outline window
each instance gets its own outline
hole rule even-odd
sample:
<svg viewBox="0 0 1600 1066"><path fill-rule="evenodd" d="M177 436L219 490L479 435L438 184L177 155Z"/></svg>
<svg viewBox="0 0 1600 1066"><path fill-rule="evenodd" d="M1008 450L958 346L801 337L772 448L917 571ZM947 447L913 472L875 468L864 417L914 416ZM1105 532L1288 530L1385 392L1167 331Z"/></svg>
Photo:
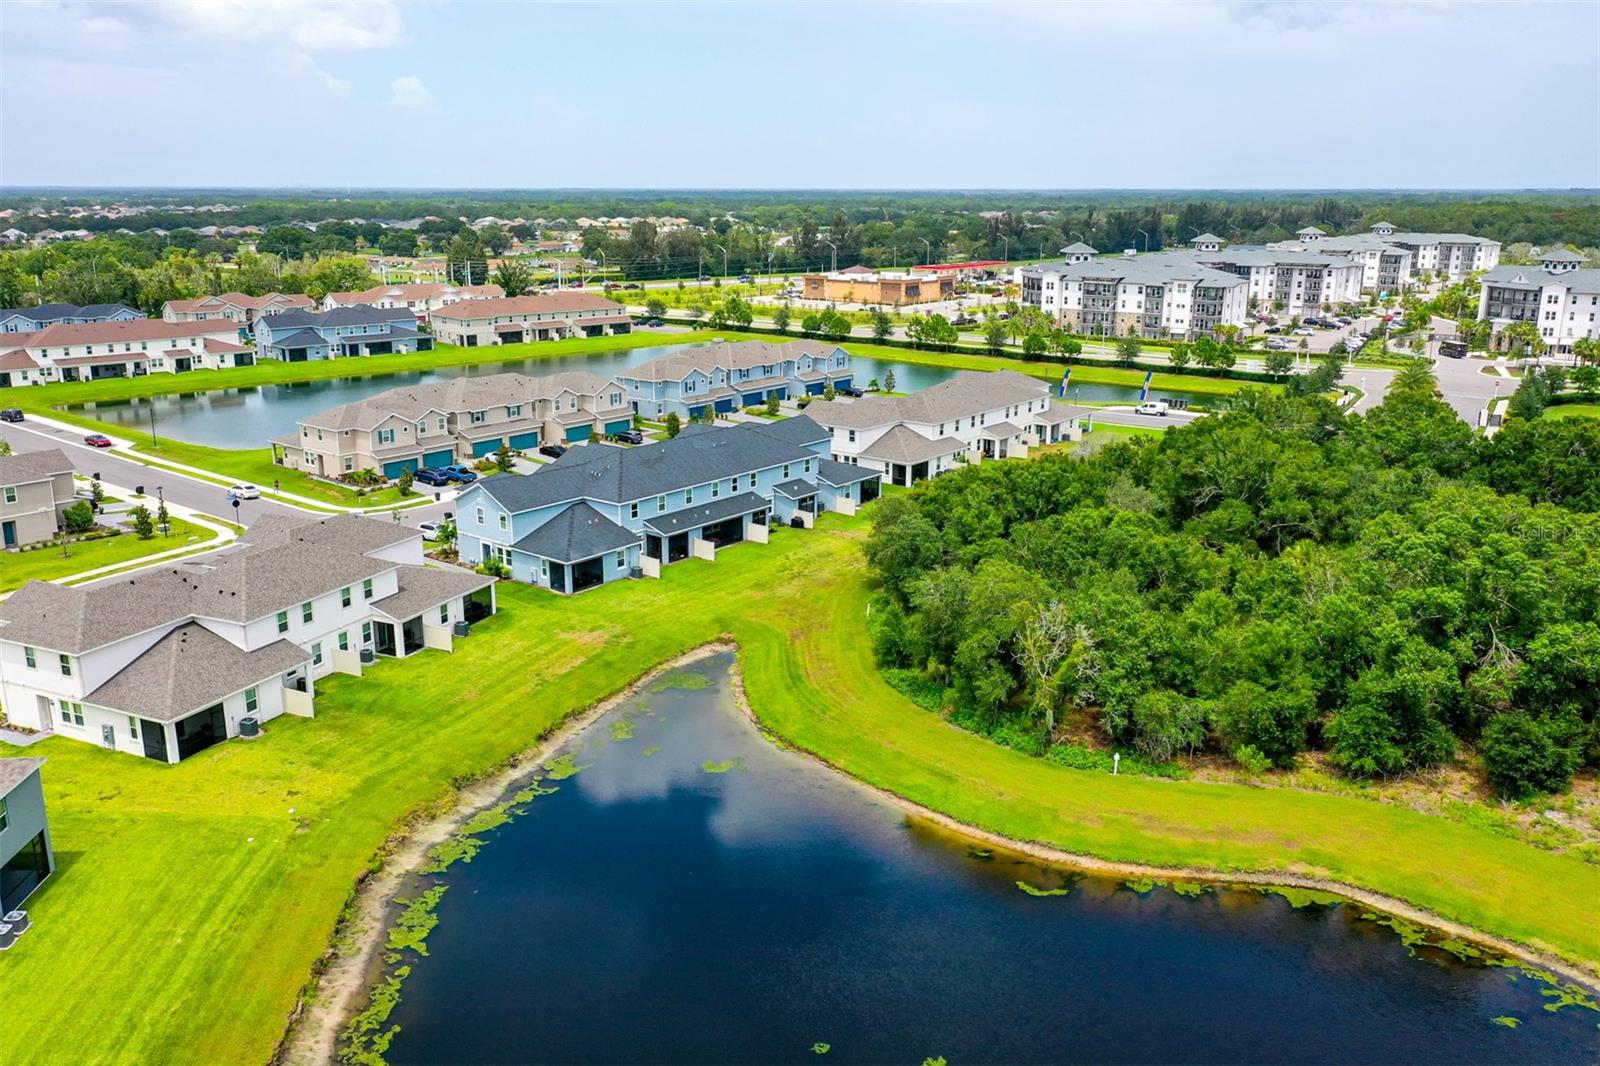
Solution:
<svg viewBox="0 0 1600 1066"><path fill-rule="evenodd" d="M437 420L437 431L441 433L445 432L447 425L446 418L440 416Z"/></svg>
<svg viewBox="0 0 1600 1066"><path fill-rule="evenodd" d="M720 489L721 481L713 481L711 484L711 498L718 498L720 494Z"/></svg>
<svg viewBox="0 0 1600 1066"><path fill-rule="evenodd" d="M615 567L620 570L626 567L626 556L625 551L618 551L615 555Z"/></svg>
<svg viewBox="0 0 1600 1066"><path fill-rule="evenodd" d="M481 424L486 421L486 411L474 411L469 413L469 420L472 425Z"/></svg>
<svg viewBox="0 0 1600 1066"><path fill-rule="evenodd" d="M280 634L287 633L289 628L289 619L287 611L279 611L276 616L277 626L277 632Z"/></svg>
<svg viewBox="0 0 1600 1066"><path fill-rule="evenodd" d="M610 393L610 406L620 406L622 402L622 394L618 392Z"/></svg>
<svg viewBox="0 0 1600 1066"><path fill-rule="evenodd" d="M508 418L516 418L521 416L522 407L519 403L518 405L506 405L506 414Z"/></svg>
<svg viewBox="0 0 1600 1066"><path fill-rule="evenodd" d="M345 631L340 631L337 635L338 650L343 651L349 651L349 634Z"/></svg>
<svg viewBox="0 0 1600 1066"><path fill-rule="evenodd" d="M416 431L419 436L426 433L426 426L425 422L419 422L416 425Z"/></svg>
<svg viewBox="0 0 1600 1066"><path fill-rule="evenodd" d="M693 487L690 487L685 490L685 502L687 506L694 503L694 491Z"/></svg>
<svg viewBox="0 0 1600 1066"><path fill-rule="evenodd" d="M311 601L306 601L301 606L301 614L303 623L310 623L313 619L313 605Z"/></svg>
<svg viewBox="0 0 1600 1066"><path fill-rule="evenodd" d="M629 514L630 518L637 519L639 516L639 503L635 501L630 504Z"/></svg>
<svg viewBox="0 0 1600 1066"><path fill-rule="evenodd" d="M320 642L315 642L311 648L313 666L321 666L323 659L322 646Z"/></svg>
<svg viewBox="0 0 1600 1066"><path fill-rule="evenodd" d="M72 676L72 671L70 658L67 654L63 653L58 656L59 668L62 675L68 677Z"/></svg>
<svg viewBox="0 0 1600 1066"><path fill-rule="evenodd" d="M450 620L450 613L448 604L444 604L439 607L440 619L440 625L448 624Z"/></svg>
<svg viewBox="0 0 1600 1066"><path fill-rule="evenodd" d="M376 437L378 445L385 445L394 443L395 437L395 431L392 429L381 429L377 431Z"/></svg>
<svg viewBox="0 0 1600 1066"><path fill-rule="evenodd" d="M547 583L549 579L549 564L548 560L541 560L541 576Z"/></svg>
<svg viewBox="0 0 1600 1066"><path fill-rule="evenodd" d="M61 722L65 725L76 725L80 727L84 725L83 709L81 704L75 704L69 701L61 700L59 706L59 715Z"/></svg>
<svg viewBox="0 0 1600 1066"><path fill-rule="evenodd" d="M13 504L17 502L18 495L15 486L7 486L3 488L4 498L4 502L8 504Z"/></svg>
<svg viewBox="0 0 1600 1066"><path fill-rule="evenodd" d="M475 511L476 523L481 526L485 521L483 508L480 505Z"/></svg>
<svg viewBox="0 0 1600 1066"><path fill-rule="evenodd" d="M508 516L502 513L498 515L498 522L500 530L504 531L508 530Z"/></svg>
<svg viewBox="0 0 1600 1066"><path fill-rule="evenodd" d="M139 739L139 719L130 715L128 718L128 726L130 738L136 741Z"/></svg>
<svg viewBox="0 0 1600 1066"><path fill-rule="evenodd" d="M27 667L31 669L37 667L36 658L36 653L34 648L29 646L24 646L24 656Z"/></svg>
<svg viewBox="0 0 1600 1066"><path fill-rule="evenodd" d="M370 578L362 580L363 598L369 600L373 597L374 591L373 580Z"/></svg>
<svg viewBox="0 0 1600 1066"><path fill-rule="evenodd" d="M352 591L350 587L345 587L340 590L341 604L342 607L347 608L351 606L352 600Z"/></svg>
<svg viewBox="0 0 1600 1066"><path fill-rule="evenodd" d="M785 463L782 468L782 477L786 480L790 478L791 468L791 464Z"/></svg>
<svg viewBox="0 0 1600 1066"><path fill-rule="evenodd" d="M363 622L362 631L362 638L363 644L371 644L373 632L371 621Z"/></svg>
<svg viewBox="0 0 1600 1066"><path fill-rule="evenodd" d="M847 431L847 440L852 443L856 442L857 437L856 430L852 429ZM942 425L941 427L941 433L942 431Z"/></svg>
<svg viewBox="0 0 1600 1066"><path fill-rule="evenodd" d="M343 468L344 472L352 472L354 469L354 458L351 456L347 456L343 458Z"/></svg>
<svg viewBox="0 0 1600 1066"><path fill-rule="evenodd" d="M244 691L245 710L248 715L254 715L258 709L258 693L256 687L248 687Z"/></svg>
<svg viewBox="0 0 1600 1066"><path fill-rule="evenodd" d="M657 512L660 513L664 512L666 505L666 496L658 496L657 501Z"/></svg>

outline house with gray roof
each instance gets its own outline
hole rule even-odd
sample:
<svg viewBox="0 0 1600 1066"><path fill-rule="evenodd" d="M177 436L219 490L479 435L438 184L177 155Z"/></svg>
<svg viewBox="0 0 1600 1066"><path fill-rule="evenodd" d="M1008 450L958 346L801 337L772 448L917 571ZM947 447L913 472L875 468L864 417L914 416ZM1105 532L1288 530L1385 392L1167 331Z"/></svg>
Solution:
<svg viewBox="0 0 1600 1066"><path fill-rule="evenodd" d="M293 362L344 357L427 351L432 349L433 337L420 330L415 314L406 308L386 308L357 303L320 312L294 308L263 316L254 323L259 356Z"/></svg>
<svg viewBox="0 0 1600 1066"><path fill-rule="evenodd" d="M64 511L75 502L72 463L60 448L0 456L0 547L13 550L25 545L51 540L62 526Z"/></svg>
<svg viewBox="0 0 1600 1066"><path fill-rule="evenodd" d="M0 604L0 704L17 724L165 762L178 762L232 736L257 734L262 725L285 714L312 717L316 680L333 672L360 675L363 663L381 655L402 658L427 648L450 650L461 624L468 624L494 611L493 579L457 568L425 566L418 531L389 522L353 515L318 518L268 514L257 521L233 548L76 587L30 581Z"/></svg>
<svg viewBox="0 0 1600 1066"><path fill-rule="evenodd" d="M685 419L700 417L708 409L722 415L742 407L764 404L773 394L781 400L807 395L822 395L830 383L837 389L851 386L852 378L850 352L835 343L801 339L784 342L752 341L715 343L685 348L618 373L634 411L648 418L660 419L673 412Z"/></svg>
<svg viewBox="0 0 1600 1066"><path fill-rule="evenodd" d="M805 416L770 423L753 422L727 427L692 424L672 439L635 448L597 444L574 449L528 476L498 475L470 484L457 499L458 547L464 559L500 561L515 579L568 594L627 577L658 576L662 567L690 557L713 559L718 548L747 540L766 541L770 521L809 526L823 510L851 513L877 496L881 479L874 469L847 468L827 458L828 431Z"/></svg>
<svg viewBox="0 0 1600 1066"><path fill-rule="evenodd" d="M55 862L42 785L41 770L46 761L41 758L0 758L0 950L7 950L16 939L18 924L4 921L4 916L21 909L23 904L54 872Z"/></svg>
<svg viewBox="0 0 1600 1066"><path fill-rule="evenodd" d="M24 308L0 309L0 333L33 333L55 324L79 324L135 320L147 317L140 311L121 304L79 305L53 303Z"/></svg>

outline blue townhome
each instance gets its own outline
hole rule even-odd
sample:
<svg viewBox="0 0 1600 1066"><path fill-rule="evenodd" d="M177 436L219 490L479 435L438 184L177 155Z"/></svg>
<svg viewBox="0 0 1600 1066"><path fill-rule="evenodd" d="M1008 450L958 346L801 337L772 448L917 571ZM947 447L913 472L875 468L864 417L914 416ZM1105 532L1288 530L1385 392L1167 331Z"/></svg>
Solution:
<svg viewBox="0 0 1600 1066"><path fill-rule="evenodd" d="M73 325L93 323L129 321L147 317L142 312L121 304L77 305L54 303L25 308L0 309L0 333L36 333L52 325L64 324Z"/></svg>
<svg viewBox="0 0 1600 1066"><path fill-rule="evenodd" d="M419 330L415 313L405 308L383 308L367 305L356 305L319 312L294 309L262 317L254 324L259 356L289 362L431 350L434 338Z"/></svg>
<svg viewBox="0 0 1600 1066"><path fill-rule="evenodd" d="M720 547L746 540L766 542L772 521L809 528L822 510L850 513L879 495L881 476L876 470L835 462L826 455L831 433L803 416L770 423L745 423L725 429L693 424L673 439L632 449L597 443L578 447L531 475L500 475L472 484L457 499L458 548L464 560L500 560L516 579L567 594L623 578L658 576L662 567L692 556L712 560Z"/></svg>
<svg viewBox="0 0 1600 1066"><path fill-rule="evenodd" d="M763 403L774 393L781 399L823 393L830 380L837 389L851 384L851 354L832 342L797 340L784 343L759 341L715 343L679 351L619 372L617 378L627 388L634 411L650 419L676 412L681 418L698 417L708 406L720 413Z"/></svg>

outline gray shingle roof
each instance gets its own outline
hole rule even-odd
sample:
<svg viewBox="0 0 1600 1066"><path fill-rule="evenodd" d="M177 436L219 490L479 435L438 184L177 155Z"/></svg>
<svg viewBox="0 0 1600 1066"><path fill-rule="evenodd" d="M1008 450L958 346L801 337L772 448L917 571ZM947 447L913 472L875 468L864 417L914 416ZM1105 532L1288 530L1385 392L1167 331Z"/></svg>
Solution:
<svg viewBox="0 0 1600 1066"><path fill-rule="evenodd" d="M798 499L815 494L817 490L815 483L803 479L795 478L774 485L774 493L793 499Z"/></svg>
<svg viewBox="0 0 1600 1066"><path fill-rule="evenodd" d="M221 701L226 697L309 662L309 653L281 639L249 653L197 623L188 623L175 628L84 698L87 703L157 721L174 721Z"/></svg>
<svg viewBox="0 0 1600 1066"><path fill-rule="evenodd" d="M744 492L701 505L693 506L648 520L645 524L647 528L664 536L768 508L768 501L755 492Z"/></svg>
<svg viewBox="0 0 1600 1066"><path fill-rule="evenodd" d="M0 456L0 485L17 485L46 480L63 473L70 474L73 469L72 463L61 449L48 449L40 451L18 453L8 456Z"/></svg>
<svg viewBox="0 0 1600 1066"><path fill-rule="evenodd" d="M567 563L581 561L641 543L641 537L611 521L586 503L575 503L512 545L513 549L553 561Z"/></svg>
<svg viewBox="0 0 1600 1066"><path fill-rule="evenodd" d="M262 320L269 323L272 332L303 327L313 329L344 326L396 323L411 329L416 323L415 315L407 308L382 308L369 304L356 304L348 306L339 306L323 313L294 308L279 312Z"/></svg>
<svg viewBox="0 0 1600 1066"><path fill-rule="evenodd" d="M1017 426L1009 422L1000 422L979 428L980 435L997 439L1006 438L1018 435L1021 431Z"/></svg>
<svg viewBox="0 0 1600 1066"><path fill-rule="evenodd" d="M741 423L740 428L745 431L758 432L800 447L831 440L831 432L806 415L802 414L797 416L773 421L760 421Z"/></svg>
<svg viewBox="0 0 1600 1066"><path fill-rule="evenodd" d="M837 343L807 340L794 340L781 343L762 341L728 342L709 344L674 352L623 371L619 376L625 379L645 381L678 381L695 371L710 373L715 370L750 369L809 354L815 356L829 355L839 347ZM736 387L755 383L729 382Z"/></svg>
<svg viewBox="0 0 1600 1066"><path fill-rule="evenodd" d="M1221 243L1223 239L1217 235L1207 232L1194 237L1190 243L1194 244L1205 243Z"/></svg>
<svg viewBox="0 0 1600 1066"><path fill-rule="evenodd" d="M450 600L493 585L495 578L454 567L403 565L398 570L399 588L397 592L373 603L377 609L397 621L403 622Z"/></svg>
<svg viewBox="0 0 1600 1066"><path fill-rule="evenodd" d="M225 552L207 558L204 564L179 568L191 591L182 611L204 617L243 622L273 614L344 586L351 585L394 568L398 564L323 545L295 542Z"/></svg>
<svg viewBox="0 0 1600 1066"><path fill-rule="evenodd" d="M1098 254L1097 250L1091 246L1085 243L1080 241L1061 249L1062 254Z"/></svg>
<svg viewBox="0 0 1600 1066"><path fill-rule="evenodd" d="M806 412L814 421L824 426L861 429L901 422L916 422L934 425L1010 405L1048 399L1049 387L1044 381L1013 371L967 371L959 372L944 381L912 394L900 397L867 396L852 402L812 402Z"/></svg>
<svg viewBox="0 0 1600 1066"><path fill-rule="evenodd" d="M288 542L320 545L363 554L415 539L420 539L421 534L417 529L386 520L351 514L333 516L321 519L271 512L256 519L240 540L242 544L257 546Z"/></svg>
<svg viewBox="0 0 1600 1066"><path fill-rule="evenodd" d="M863 456L884 461L905 464L911 464L931 460L940 456L962 452L966 448L961 441L948 437L931 440L904 426L897 426L884 434L861 452Z"/></svg>
<svg viewBox="0 0 1600 1066"><path fill-rule="evenodd" d="M397 387L357 401L331 408L300 420L301 425L325 429L371 429L393 415L413 422L431 412L458 413L553 398L567 391L580 396L599 396L612 386L621 393L621 386L613 380L585 371L568 371L544 376L503 373L481 376L466 376L442 382ZM591 418L594 412L580 410L557 415L573 414ZM612 409L620 416L624 407Z"/></svg>
<svg viewBox="0 0 1600 1066"><path fill-rule="evenodd" d="M304 328L282 337L274 336L270 343L270 347L299 348L329 344L329 340L312 329Z"/></svg>
<svg viewBox="0 0 1600 1066"><path fill-rule="evenodd" d="M0 797L4 797L37 770L45 764L44 758L8 758L0 760Z"/></svg>
<svg viewBox="0 0 1600 1066"><path fill-rule="evenodd" d="M1209 287L1227 288L1247 284L1246 279L1202 265L1195 252L1186 250L1150 253L1145 255L1104 257L1074 264L1050 263L1024 268L1024 274L1030 276L1052 275L1070 280L1113 281L1150 285L1169 285L1181 281Z"/></svg>
<svg viewBox="0 0 1600 1066"><path fill-rule="evenodd" d="M1540 262L1560 262L1567 263L1576 262L1580 263L1586 261L1585 257L1562 247L1557 247L1543 253L1537 257Z"/></svg>
<svg viewBox="0 0 1600 1066"><path fill-rule="evenodd" d="M818 461L818 480L833 486L842 486L880 478L881 472L857 465L838 462L831 459L823 458Z"/></svg>

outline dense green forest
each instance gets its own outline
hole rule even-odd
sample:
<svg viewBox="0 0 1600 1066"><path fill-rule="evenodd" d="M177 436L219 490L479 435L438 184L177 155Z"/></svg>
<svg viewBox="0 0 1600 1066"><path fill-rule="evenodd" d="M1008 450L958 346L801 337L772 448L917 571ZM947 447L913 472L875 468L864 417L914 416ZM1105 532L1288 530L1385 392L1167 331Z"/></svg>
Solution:
<svg viewBox="0 0 1600 1066"><path fill-rule="evenodd" d="M1491 440L1477 436L1435 394L1430 371L1420 367L1402 373L1383 404L1363 416L1342 413L1309 383L1280 396L1249 392L1228 413L1080 457L1055 452L1028 462L974 465L882 502L866 553L883 586L869 619L875 653L892 680L965 726L1037 754L1073 756L1058 726L1087 720L1115 747L1155 765L1182 753L1217 750L1253 770L1288 766L1314 748L1353 778L1387 777L1441 764L1471 744L1498 792L1516 797L1563 788L1577 768L1600 757L1600 419L1517 418Z"/></svg>

